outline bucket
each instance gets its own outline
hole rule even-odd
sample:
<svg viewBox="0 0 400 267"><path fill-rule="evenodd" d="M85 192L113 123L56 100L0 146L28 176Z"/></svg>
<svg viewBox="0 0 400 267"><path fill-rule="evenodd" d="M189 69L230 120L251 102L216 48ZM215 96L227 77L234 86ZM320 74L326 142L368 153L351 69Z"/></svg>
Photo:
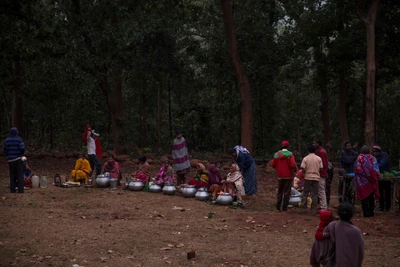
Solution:
<svg viewBox="0 0 400 267"><path fill-rule="evenodd" d="M118 179L110 179L110 185L111 189L117 189Z"/></svg>
<svg viewBox="0 0 400 267"><path fill-rule="evenodd" d="M40 179L40 188L47 188L47 181L48 183L47 178L46 176L42 176Z"/></svg>
<svg viewBox="0 0 400 267"><path fill-rule="evenodd" d="M32 188L39 188L39 177L37 175L33 175L32 178Z"/></svg>

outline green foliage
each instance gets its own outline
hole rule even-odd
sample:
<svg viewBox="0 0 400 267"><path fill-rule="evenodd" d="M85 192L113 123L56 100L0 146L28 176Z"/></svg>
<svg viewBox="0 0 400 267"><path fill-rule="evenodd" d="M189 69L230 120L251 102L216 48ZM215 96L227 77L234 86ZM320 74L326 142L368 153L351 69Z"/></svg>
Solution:
<svg viewBox="0 0 400 267"><path fill-rule="evenodd" d="M104 76L111 85L111 91L118 80L113 75L113 71L120 70L123 96L123 115L120 119L123 129L120 140L127 153L148 152L162 153L170 150L175 129L182 129L192 151L219 152L240 142L240 100L235 77L228 56L225 32L219 2L214 0L192 1L66 1L35 0L31 1L8 1L1 2L0 25L1 60L0 75L1 97L0 132L3 137L7 134L11 118L13 73L11 66L16 60L21 63L21 95L23 103L23 136L33 147L66 150L82 150L81 135L88 122L101 133L102 144L106 150L112 148L111 112L99 83ZM329 102L332 154L341 148L338 111L338 72L345 72L348 91L346 104L350 138L355 141L363 142L363 96L366 79L365 64L366 48L364 24L356 17L352 1L286 0L263 0L259 1L234 1L234 13L240 57L249 78L253 101L254 150L257 155L270 157L283 139L290 140L293 150L304 149L314 138L322 138L321 105L320 89L329 91ZM400 144L396 137L400 129L395 120L400 116L397 104L400 100L398 75L399 71L399 36L398 31L400 6L393 1L382 1L377 23L377 140L393 159L400 157ZM162 133L158 137L159 124Z"/></svg>

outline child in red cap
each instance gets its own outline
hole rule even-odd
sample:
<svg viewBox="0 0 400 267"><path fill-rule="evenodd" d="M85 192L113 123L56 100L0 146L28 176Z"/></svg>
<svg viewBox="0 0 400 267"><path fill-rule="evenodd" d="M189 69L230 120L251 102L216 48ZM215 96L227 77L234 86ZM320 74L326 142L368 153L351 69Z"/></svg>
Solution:
<svg viewBox="0 0 400 267"><path fill-rule="evenodd" d="M321 263L323 266L329 256L329 234L323 231L333 219L333 215L330 211L326 210L320 210L319 213L320 217L320 221L319 225L315 234L315 240L312 249L310 259L310 264L313 266L320 266Z"/></svg>

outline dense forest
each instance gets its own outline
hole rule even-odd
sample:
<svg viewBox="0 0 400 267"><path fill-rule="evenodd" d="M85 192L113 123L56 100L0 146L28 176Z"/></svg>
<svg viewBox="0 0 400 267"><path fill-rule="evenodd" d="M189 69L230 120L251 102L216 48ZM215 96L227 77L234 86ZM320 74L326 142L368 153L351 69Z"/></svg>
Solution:
<svg viewBox="0 0 400 267"><path fill-rule="evenodd" d="M83 149L82 134L88 122L100 134L104 149L114 149L121 153L163 152L169 151L176 128L182 129L192 151L222 152L237 144L243 144L257 156L268 157L278 148L281 140L288 139L293 149L304 155L307 145L320 138L329 149L331 158L335 158L344 140L371 145L376 142L391 156L393 164L400 156L400 124L396 121L400 114L400 3L395 0L247 0L131 0L3 0L0 4L1 50L0 137L6 137L11 126L16 126L31 149L69 151Z"/></svg>

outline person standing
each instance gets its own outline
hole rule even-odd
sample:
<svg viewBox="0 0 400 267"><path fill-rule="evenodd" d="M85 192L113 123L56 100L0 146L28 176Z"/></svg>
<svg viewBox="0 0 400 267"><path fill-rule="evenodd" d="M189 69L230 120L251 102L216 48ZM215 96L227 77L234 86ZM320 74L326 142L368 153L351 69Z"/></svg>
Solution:
<svg viewBox="0 0 400 267"><path fill-rule="evenodd" d="M329 237L329 244L326 249L327 253L323 266L353 267L361 267L362 265L364 254L364 242L359 228L353 225L351 219L353 216L353 207L349 202L344 202L339 205L338 209L339 221L330 222L323 232L323 236Z"/></svg>
<svg viewBox="0 0 400 267"><path fill-rule="evenodd" d="M16 188L18 185L18 193L24 193L24 184L23 167L23 163L21 159L23 157L25 150L25 145L22 139L18 134L18 129L14 127L10 130L9 137L6 138L3 145L3 151L6 155L8 162L9 166L10 180L10 189L11 193L16 193Z"/></svg>
<svg viewBox="0 0 400 267"><path fill-rule="evenodd" d="M379 178L379 169L378 164L376 158L372 156L369 152L369 148L365 145L360 149L360 154L356 160L355 177L355 181L357 197L362 203L362 208L364 217L374 217L374 211L375 199L378 200L379 198L378 180Z"/></svg>
<svg viewBox="0 0 400 267"><path fill-rule="evenodd" d="M301 168L304 174L305 180L303 193L302 198L302 207L298 213L304 213L307 206L307 198L310 193L311 195L312 202L311 206L311 210L310 215L316 215L316 207L318 199L318 193L319 185L320 173L323 168L322 159L315 154L316 150L312 144L308 149L309 154L303 159L301 164Z"/></svg>
<svg viewBox="0 0 400 267"><path fill-rule="evenodd" d="M182 135L182 131L178 130L176 130L176 136L173 142L172 151L173 167L177 177L177 185L185 184L186 180L186 175L190 166L189 155L187 145L185 139Z"/></svg>
<svg viewBox="0 0 400 267"><path fill-rule="evenodd" d="M341 168L347 173L354 173L354 164L358 156L358 153L354 151L354 147L358 144L353 145L355 146L353 147L350 142L351 141L346 140L343 144L343 149L341 153ZM344 183L346 183L346 188L352 188L351 186L352 180L341 177L339 181L338 188L338 198L340 203L342 202L343 194ZM352 201L351 193L348 200L347 201L351 203Z"/></svg>
<svg viewBox="0 0 400 267"><path fill-rule="evenodd" d="M322 141L320 140L315 140L313 143L314 148L315 146L316 151L316 155L321 158L323 166L323 167L320 173L319 186L318 191L318 195L320 202L321 210L325 210L327 209L326 190L326 182L328 171L328 156L326 151L322 146Z"/></svg>
<svg viewBox="0 0 400 267"><path fill-rule="evenodd" d="M297 167L293 153L288 150L289 145L290 145L288 141L284 140L281 144L282 149L275 153L271 163L271 166L276 169L276 173L278 178L278 185L277 200L276 207L277 211L286 211L289 202L291 190L291 186L293 181L293 174L297 171Z"/></svg>
<svg viewBox="0 0 400 267"><path fill-rule="evenodd" d="M380 196L379 203L380 201L380 210L383 211L389 211L391 207L391 182L392 181L388 180L379 179L378 181ZM385 172L390 172L390 162L389 157L387 153L382 151L380 146L378 145L374 145L373 148L373 154L375 157L378 163L380 173L382 174Z"/></svg>
<svg viewBox="0 0 400 267"><path fill-rule="evenodd" d="M244 187L246 196L249 196L250 198L257 193L257 186L256 169L255 162L249 151L245 148L241 146L236 146L228 150L228 154L235 160L239 168L243 175L244 179Z"/></svg>
<svg viewBox="0 0 400 267"><path fill-rule="evenodd" d="M87 142L88 156L91 169L90 176L91 176L95 168L96 170L96 176L100 175L101 173L101 164L97 156L101 157L102 148L101 148L99 140L98 141L99 134L97 133L88 125L88 127L86 131L87 137Z"/></svg>

